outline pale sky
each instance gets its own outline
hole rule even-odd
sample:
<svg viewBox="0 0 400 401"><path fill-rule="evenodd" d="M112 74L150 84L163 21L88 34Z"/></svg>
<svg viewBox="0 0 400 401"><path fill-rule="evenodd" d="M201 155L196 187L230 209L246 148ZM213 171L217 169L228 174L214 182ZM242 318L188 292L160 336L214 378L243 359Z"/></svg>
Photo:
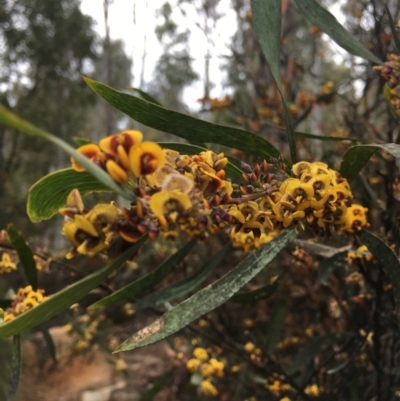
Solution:
<svg viewBox="0 0 400 401"><path fill-rule="evenodd" d="M144 78L145 83L149 83L152 79L155 64L162 50L154 32L157 23L156 12L167 0L113 0L109 8L109 17L110 35L112 39L122 39L125 43L125 51L133 60L133 86L139 87L144 43L146 36L146 43L147 53ZM184 103L193 111L198 111L201 105L195 101L203 95L204 61L207 47L206 40L203 33L196 27L196 23L202 23L194 9L189 7L186 17L182 16L181 12L175 8L171 19L177 22L182 30L189 29L191 33L190 41L191 55L194 60L193 67L201 78L184 91ZM211 82L216 85L211 91L211 96L221 98L230 92L223 87L225 74L220 68L222 60L221 56L230 54L228 47L236 29L236 18L235 13L232 9L230 0L219 0L219 12L226 10L225 14L218 22L213 37L214 45L211 50L210 73ZM100 37L105 37L105 28L103 4L103 0L81 0L81 11L91 16L96 22L95 28ZM335 63L342 64L346 52L337 45L324 34L323 39L330 42L332 51L330 55ZM344 16L340 10L341 0L328 10L338 19L340 23L344 23ZM172 5L176 2L171 0ZM368 21L363 23L368 25Z"/></svg>
<svg viewBox="0 0 400 401"><path fill-rule="evenodd" d="M126 53L133 58L133 71L134 79L133 86L139 86L140 76L142 65L142 58L145 35L147 43L147 56L145 64L145 82L151 82L154 66L161 52L161 48L154 32L157 23L156 12L167 0L114 0L109 8L109 17L110 35L112 39L122 39L125 43ZM202 79L204 68L204 60L206 52L206 40L203 34L195 25L196 21L201 22L195 12L189 12L185 18L178 10L174 10L173 19L179 23L180 29L190 28L191 33L191 55L194 59L193 67L200 76L200 79L184 92L185 103L193 110L197 110L201 107L195 100L203 96L203 83ZM228 46L235 31L236 23L235 12L231 9L229 0L220 0L219 10L227 10L226 14L218 22L216 29L217 35L213 38L215 45L211 52L210 74L211 82L217 84L210 94L214 97L222 97L227 93L221 85L225 75L220 71L221 54L229 54ZM103 0L82 0L81 7L82 12L91 16L96 22L96 30L100 36L105 37L105 29L103 5ZM135 11L135 24L134 21L134 9Z"/></svg>

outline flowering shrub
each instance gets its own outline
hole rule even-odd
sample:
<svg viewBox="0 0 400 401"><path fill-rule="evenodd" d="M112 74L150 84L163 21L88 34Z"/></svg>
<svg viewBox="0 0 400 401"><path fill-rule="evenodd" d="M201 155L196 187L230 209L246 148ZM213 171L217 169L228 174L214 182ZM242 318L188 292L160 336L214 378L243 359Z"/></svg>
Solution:
<svg viewBox="0 0 400 401"><path fill-rule="evenodd" d="M213 234L229 231L233 246L246 251L257 248L270 241L283 230L291 226L304 228L305 223L314 233L330 234L333 230L339 233L354 233L367 226L367 208L351 203L353 197L347 180L322 162L299 162L292 166L293 177L279 180L277 167L265 161L242 175L242 182L234 183L226 179L225 167L229 162L223 153L217 154L211 151L204 151L195 156L185 155L169 149L162 150L156 143L142 141L143 135L138 131L124 131L101 140L99 144L86 144L76 150L104 169L116 182L132 187L137 199L130 208L120 208L115 204L98 204L90 209L85 207L78 191L73 189L67 200L67 206L59 210L65 217L63 233L74 246L68 257L78 254L105 253L114 256L147 234L154 240L161 234L166 238L176 238L180 231L186 231L191 239L207 227ZM72 157L72 167L77 171L85 171Z"/></svg>
<svg viewBox="0 0 400 401"><path fill-rule="evenodd" d="M7 322L13 319L17 316L29 310L43 302L48 298L44 296L44 290L34 291L30 285L24 288L20 288L16 294L10 307L5 310L3 318L3 322Z"/></svg>
<svg viewBox="0 0 400 401"><path fill-rule="evenodd" d="M264 135L228 126L217 125L166 109L153 102L121 92L88 78L83 78L91 89L118 109L139 122L185 139L190 143L157 143L145 140L141 131L125 130L92 143L85 141L76 150L60 139L33 126L1 107L0 119L10 126L54 143L69 154L72 167L50 173L31 187L28 199L28 214L32 221L39 222L59 213L64 217L62 232L72 247L65 255L67 259L106 262L87 273L75 268L76 280L57 291L39 289L38 276L48 273L52 258L33 252L19 232L10 224L5 235L1 234L0 274L8 278L23 270L29 286L11 286L1 306L0 338L14 337L14 359L20 358L19 345L20 334L77 305L84 297L90 311L67 323L66 329L76 337L75 351L95 348L102 326L136 318L139 309L151 309L158 318L121 342L121 338L111 337L108 346L115 352L127 351L163 340L187 328L199 336L194 343L206 345L189 350L186 343L179 352L171 351L200 396L228 399L256 399L254 394L271 396L285 401L295 399L337 399L338 392L334 374L351 366L362 384L368 383L371 369L376 371L376 399L380 399L385 370L379 359L383 348L395 348L400 309L399 214L394 205L399 201L400 183L395 170L386 177L386 211L370 186L375 183L361 175L364 191L352 190L351 184L373 155L382 151L384 156L374 166L393 167L400 156L400 146L395 143L359 143L340 127L333 132L345 133L340 138L296 132L292 118L305 118L313 107L331 105L337 92L333 79L319 87L319 94L300 91L291 105L286 103L279 73L279 28L273 24L281 18L280 9L266 10L268 2L253 0L253 12L246 17L253 23L278 90L273 110L265 99L255 101L255 122L238 115L233 119L257 130L263 120L271 121L276 129L286 131L286 142L277 149ZM383 94L395 119L399 113L399 57L392 53L384 63L360 44L331 18L329 13L312 0L295 0L298 9L308 15L313 25L310 34L317 35L329 23L331 37L354 54L376 64L385 82ZM323 161L311 159L299 137L328 141L339 141L340 167L335 169ZM234 106L234 99L201 98L211 112L224 113ZM112 202L98 201L91 205L85 196L94 192L113 192ZM116 368L121 371L129 370L124 359L118 359ZM117 269L134 261L136 269ZM214 143L219 148L191 144ZM336 156L329 160L331 166L338 166ZM110 306L99 314L90 310ZM244 383L234 395L236 381ZM349 140L358 143L345 151ZM383 234L385 239L373 234L369 228ZM345 394L357 394L349 386ZM183 273L176 268L181 264L186 267ZM154 289L138 299L136 295ZM10 395L17 389L12 383ZM202 249L192 249L202 243Z"/></svg>

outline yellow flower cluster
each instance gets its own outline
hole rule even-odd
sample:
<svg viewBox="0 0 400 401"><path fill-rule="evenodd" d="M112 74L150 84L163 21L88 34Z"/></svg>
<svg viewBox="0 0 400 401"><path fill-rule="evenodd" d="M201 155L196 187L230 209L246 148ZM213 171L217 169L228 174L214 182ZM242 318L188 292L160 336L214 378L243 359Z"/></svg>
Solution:
<svg viewBox="0 0 400 401"><path fill-rule="evenodd" d="M17 269L16 265L11 259L9 254L4 252L2 255L2 258L0 262L0 274L8 273L12 271Z"/></svg>
<svg viewBox="0 0 400 401"><path fill-rule="evenodd" d="M334 83L331 81L327 81L324 85L320 87L320 93L325 95L333 93L332 92L334 87Z"/></svg>
<svg viewBox="0 0 400 401"><path fill-rule="evenodd" d="M245 344L244 349L247 353L251 353L255 351L256 349L256 347L254 343L250 342L249 342Z"/></svg>
<svg viewBox="0 0 400 401"><path fill-rule="evenodd" d="M364 259L367 261L371 261L373 260L373 256L365 245L361 245L363 246L358 247L356 251L349 251L347 256L348 258L348 263L350 264L354 264L357 259Z"/></svg>
<svg viewBox="0 0 400 401"><path fill-rule="evenodd" d="M289 227L305 220L309 227L318 232L327 232L336 231L340 233L351 233L359 230L368 225L366 215L367 209L359 205L348 206L353 197L348 182L337 172L331 169L325 164L321 162L310 163L306 162L299 162L292 167L294 177L286 179L280 186L278 191L263 198L259 205L260 211L265 211L273 222L275 230Z"/></svg>
<svg viewBox="0 0 400 401"><path fill-rule="evenodd" d="M192 156L168 149L160 150L156 144L142 141L143 137L139 131L124 131L101 140L98 146L93 144L85 145L77 150L105 169L117 182L128 184L138 198L129 208L120 208L114 203L97 205L91 209L85 208L77 190L72 191L67 201L67 206L59 210L65 217L64 234L75 246L68 256L80 254L106 253L110 256L116 256L132 243L136 242L146 234L154 240L161 234L166 238L175 238L181 230L194 237L207 228L211 232L229 232L233 245L245 251L255 249L268 242L284 229L305 222L316 233L329 233L334 230L340 233L355 232L368 225L366 215L367 209L357 205L350 206L352 196L348 182L324 163L299 162L293 166L293 176L279 183L274 177L274 173L279 170L283 159L276 160L272 166L265 161L253 169L247 166L250 173L243 173L243 182L235 184L226 179L225 167L229 161L223 153L217 154L211 151L204 151ZM73 159L74 169L82 169Z"/></svg>
<svg viewBox="0 0 400 401"><path fill-rule="evenodd" d="M216 111L221 110L228 108L231 104L231 99L228 95L221 99L217 98L203 97L196 100L201 103L204 106L208 105L210 110L212 111Z"/></svg>
<svg viewBox="0 0 400 401"><path fill-rule="evenodd" d="M98 333L100 324L105 321L106 317L104 314L98 311L90 311L90 312L80 316L72 323L68 323L68 324L64 326L64 331L71 335L75 335L76 340L71 348L71 352L80 352L88 350L93 346L96 346L94 342L95 338Z"/></svg>
<svg viewBox="0 0 400 401"><path fill-rule="evenodd" d="M314 397L318 397L321 395L321 391L320 387L316 384L313 384L308 386L304 389L304 393L310 396Z"/></svg>
<svg viewBox="0 0 400 401"><path fill-rule="evenodd" d="M266 385L267 389L272 393L277 395L282 393L283 392L287 392L292 390L292 388L290 384L285 383L280 380L276 379L274 379L271 383Z"/></svg>
<svg viewBox="0 0 400 401"><path fill-rule="evenodd" d="M292 346L297 345L301 342L301 338L294 336L290 337L286 337L281 341L277 344L277 349L281 350Z"/></svg>
<svg viewBox="0 0 400 401"><path fill-rule="evenodd" d="M306 91L302 91L297 94L295 102L288 105L288 110L291 116L295 118L303 113L307 113L312 108L314 104L327 105L333 101L334 89L334 84L331 80L319 87L319 93L314 94ZM282 125L284 120L281 109L275 104L271 106L271 102L267 99L259 99L259 105L257 108L257 114L260 119L266 119L270 120L277 125ZM243 119L239 116L238 121L239 124L243 124ZM247 123L249 123L253 120L248 120Z"/></svg>
<svg viewBox="0 0 400 401"><path fill-rule="evenodd" d="M73 190L70 194L67 200L67 207L60 209L60 213L65 216L65 220L63 229L63 233L68 240L74 245L74 248L65 257L70 258L78 254L85 254L98 253L108 249L115 226L120 219L121 211L113 204L97 204L90 210L86 209L77 190Z"/></svg>
<svg viewBox="0 0 400 401"><path fill-rule="evenodd" d="M20 288L14 298L11 306L5 310L4 316L3 318L4 322L10 321L10 320L32 308L49 298L44 296L44 290L40 290L34 291L30 285L24 288Z"/></svg>
<svg viewBox="0 0 400 401"><path fill-rule="evenodd" d="M337 172L328 168L326 164L319 162L312 163L300 162L292 166L293 176L283 181L275 192L261 197L256 201L244 201L239 204L230 207L229 212L234 219L234 226L230 233L233 245L247 251L268 242L283 229L299 224L303 226L304 220L314 232L328 233L335 231L342 233L350 233L360 230L364 227L368 226L366 213L368 209L358 205L348 206L353 197L348 182Z"/></svg>
<svg viewBox="0 0 400 401"><path fill-rule="evenodd" d="M400 56L395 54L389 54L388 59L383 65L372 67L376 70L379 71L385 80L388 81L388 97L387 99L397 114L400 114Z"/></svg>
<svg viewBox="0 0 400 401"><path fill-rule="evenodd" d="M224 376L224 362L219 361L215 358L210 358L208 352L204 348L198 347L193 350L193 357L187 361L186 366L189 372L193 374L197 372L202 376L202 380L199 386L199 392L206 396L216 396L219 392L212 382L212 380L216 378L220 378Z"/></svg>
<svg viewBox="0 0 400 401"><path fill-rule="evenodd" d="M109 136L101 140L98 145L91 143L86 144L78 148L77 151L85 156L108 172L111 177L118 183L127 183L132 173L135 177L139 177L145 174L149 174L153 172L164 164L164 155L161 148L155 143L151 142L142 142L143 135L140 131L132 130L126 130L114 135ZM83 167L73 158L71 158L72 167L77 171L84 171Z"/></svg>
<svg viewBox="0 0 400 401"><path fill-rule="evenodd" d="M92 254L101 252L116 255L132 243L136 242L146 234L155 240L161 232L165 238L175 238L180 230L186 231L192 237L198 234L206 227L215 232L226 228L226 222L232 218L221 206L230 202L233 189L232 183L225 179L224 168L228 162L223 153L219 154L206 150L195 156L183 155L169 149L152 152L149 147L140 157L140 169L135 164L138 153L148 142L141 143L142 135L136 131L127 131L106 138L97 145L85 145L78 150L96 163L104 167L116 181L128 183L133 187L138 200L129 208L119 209L116 204L99 204L91 209L85 207L77 190L72 191L67 200L67 206L59 210L65 217L63 232L74 246L68 257L78 254ZM104 161L110 154L114 155L112 160L121 168L128 165L129 159L132 173L126 180L116 180L114 164ZM72 159L73 167L80 172L81 167ZM95 146L94 153L88 152Z"/></svg>

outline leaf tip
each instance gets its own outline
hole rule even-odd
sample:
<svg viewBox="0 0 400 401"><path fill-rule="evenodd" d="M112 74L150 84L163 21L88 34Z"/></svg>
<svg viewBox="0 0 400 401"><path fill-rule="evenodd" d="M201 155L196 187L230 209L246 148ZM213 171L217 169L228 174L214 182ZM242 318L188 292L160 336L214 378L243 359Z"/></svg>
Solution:
<svg viewBox="0 0 400 401"><path fill-rule="evenodd" d="M116 354L116 353L128 351L134 349L135 347L136 346L132 345L132 340L130 339L128 339L118 346L112 353L112 354Z"/></svg>
<svg viewBox="0 0 400 401"><path fill-rule="evenodd" d="M92 87L92 84L94 81L88 77L83 75L81 75L81 77L86 84L90 87Z"/></svg>

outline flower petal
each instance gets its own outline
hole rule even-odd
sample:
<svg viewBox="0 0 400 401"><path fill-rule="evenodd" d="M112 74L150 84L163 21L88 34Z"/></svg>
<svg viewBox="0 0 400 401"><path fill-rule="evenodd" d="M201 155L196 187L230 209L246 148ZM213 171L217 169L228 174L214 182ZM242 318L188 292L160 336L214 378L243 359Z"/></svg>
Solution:
<svg viewBox="0 0 400 401"><path fill-rule="evenodd" d="M118 146L121 145L127 154L132 147L137 146L141 143L143 138L143 134L139 131L133 130L126 130L121 132L107 137L102 139L99 143L100 149L104 151L112 154L116 156L118 155Z"/></svg>
<svg viewBox="0 0 400 401"><path fill-rule="evenodd" d="M182 192L176 191L169 191L165 190L157 193L152 196L150 202L150 207L152 211L156 216L169 214L175 211L181 213L189 209L193 205L188 195Z"/></svg>
<svg viewBox="0 0 400 401"><path fill-rule="evenodd" d="M144 142L139 145L132 147L129 152L130 166L132 171L136 177L141 177L139 176L150 174L154 172L165 164L165 156L160 146L153 142Z"/></svg>
<svg viewBox="0 0 400 401"><path fill-rule="evenodd" d="M95 144L89 143L91 144L86 144L82 146L77 149L78 152L84 155L91 160L93 160L101 151L99 147ZM84 169L72 156L70 159L72 166L72 168L75 168L73 169L80 172L85 170Z"/></svg>
<svg viewBox="0 0 400 401"><path fill-rule="evenodd" d="M106 163L106 169L109 175L117 182L121 184L128 182L129 178L128 173L113 160L108 160Z"/></svg>

